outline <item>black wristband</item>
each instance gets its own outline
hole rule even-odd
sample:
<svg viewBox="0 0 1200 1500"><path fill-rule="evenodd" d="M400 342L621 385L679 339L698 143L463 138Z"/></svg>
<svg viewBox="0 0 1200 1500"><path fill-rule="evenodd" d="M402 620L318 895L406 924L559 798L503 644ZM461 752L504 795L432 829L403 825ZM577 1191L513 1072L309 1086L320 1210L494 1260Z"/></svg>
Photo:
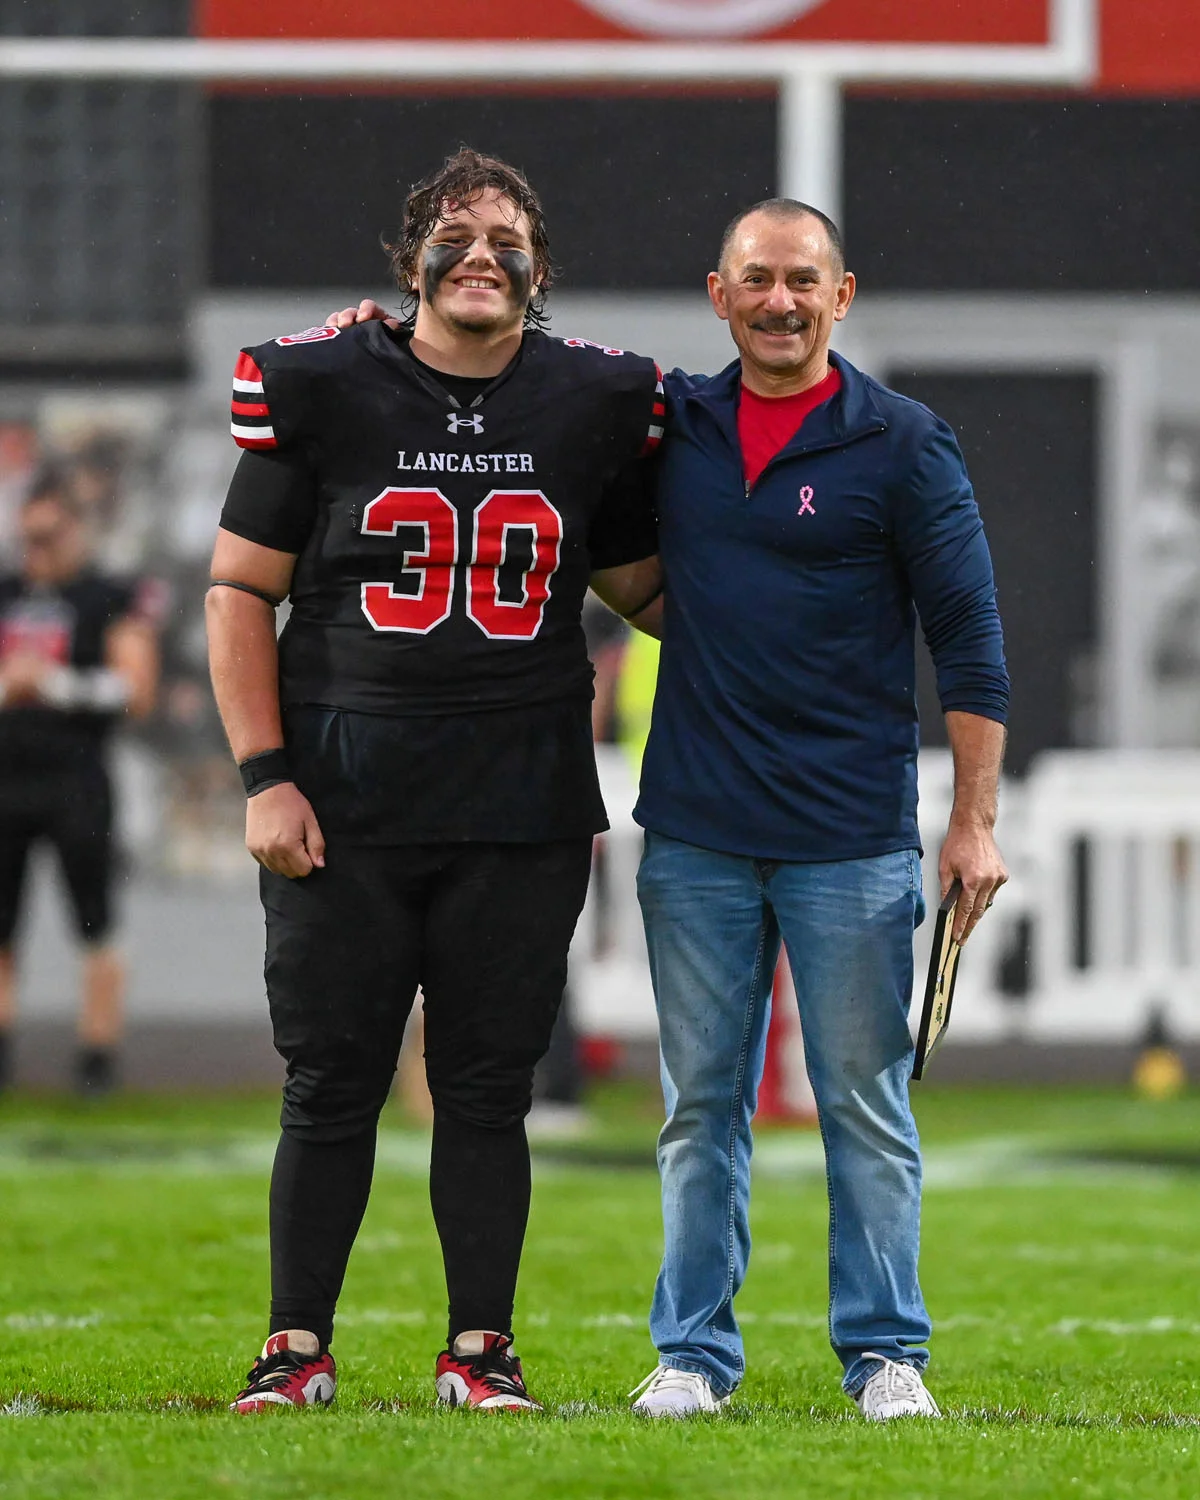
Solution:
<svg viewBox="0 0 1200 1500"><path fill-rule="evenodd" d="M253 754L240 762L238 766L247 797L252 797L269 788L292 780L286 751L282 748L274 748Z"/></svg>

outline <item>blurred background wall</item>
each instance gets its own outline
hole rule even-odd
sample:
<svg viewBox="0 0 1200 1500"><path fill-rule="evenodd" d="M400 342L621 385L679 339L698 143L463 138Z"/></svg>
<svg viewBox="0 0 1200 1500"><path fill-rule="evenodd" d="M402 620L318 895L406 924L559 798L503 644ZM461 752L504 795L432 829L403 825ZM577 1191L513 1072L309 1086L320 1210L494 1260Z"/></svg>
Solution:
<svg viewBox="0 0 1200 1500"><path fill-rule="evenodd" d="M166 683L153 724L117 748L129 869L125 903L134 1017L150 1024L262 1025L260 919L241 833L241 797L206 687L200 610L213 532L235 455L224 408L237 347L309 325L365 293L389 300L380 238L395 230L405 189L463 141L518 162L543 196L561 277L553 299L554 331L626 345L691 368L719 368L734 352L703 293L723 225L740 205L780 191L801 192L841 218L860 292L839 344L851 359L950 419L965 449L994 553L1015 692L1004 815L1014 886L974 964L959 1035L992 1043L1020 1035L1069 1044L1131 1040L1163 1006L1179 1034L1200 1038L1200 814L1187 800L1200 726L1200 16L1194 0L1017 0L993 7L866 0L492 0L449 14L405 0L332 6L319 0L0 1L0 552L11 547L13 509L47 457L70 465L108 567L148 575L161 590ZM593 1032L645 1038L653 1025L633 927L594 916L580 947L584 1020ZM23 1010L32 1023L65 1017L73 1006L72 953L43 874L28 931ZM1050 837L1048 817L1085 773L1060 752L1085 752L1114 771ZM926 799L934 853L946 770L931 756ZM935 750L944 739L927 673L921 688L924 741ZM606 773L623 807L629 774L614 756ZM459 75L443 43L475 43ZM235 48L289 42L266 63ZM584 68L597 46L621 62ZM285 76L305 43L304 77ZM1169 792L1157 753L1177 767Z"/></svg>

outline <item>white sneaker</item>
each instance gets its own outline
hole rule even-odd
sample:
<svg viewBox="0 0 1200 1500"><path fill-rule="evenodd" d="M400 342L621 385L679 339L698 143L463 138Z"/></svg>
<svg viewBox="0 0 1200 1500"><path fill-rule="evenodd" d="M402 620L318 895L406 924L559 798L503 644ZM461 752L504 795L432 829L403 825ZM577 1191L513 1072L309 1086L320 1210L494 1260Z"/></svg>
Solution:
<svg viewBox="0 0 1200 1500"><path fill-rule="evenodd" d="M893 1361L881 1355L869 1353L864 1358L880 1361L880 1367L867 1381L854 1398L863 1417L869 1420L882 1421L911 1416L941 1417L941 1413L933 1397L924 1385L920 1372L911 1364Z"/></svg>
<svg viewBox="0 0 1200 1500"><path fill-rule="evenodd" d="M642 1415L657 1418L681 1418L702 1412L717 1412L729 1402L729 1396L717 1397L706 1378L698 1373L671 1368L660 1364L628 1395L638 1397L631 1410Z"/></svg>

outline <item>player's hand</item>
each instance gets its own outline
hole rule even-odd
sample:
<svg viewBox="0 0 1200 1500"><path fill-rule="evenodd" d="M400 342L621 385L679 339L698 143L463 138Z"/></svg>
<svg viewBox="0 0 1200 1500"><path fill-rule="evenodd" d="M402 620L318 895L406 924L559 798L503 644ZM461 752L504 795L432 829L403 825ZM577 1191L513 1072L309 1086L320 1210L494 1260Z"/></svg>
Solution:
<svg viewBox="0 0 1200 1500"><path fill-rule="evenodd" d="M958 901L953 936L960 944L965 943L1001 887L1008 880L1008 873L990 828L986 824L976 821L956 822L952 819L939 859L939 873L942 897L946 896L956 878L962 882L962 893Z"/></svg>
<svg viewBox="0 0 1200 1500"><path fill-rule="evenodd" d="M266 789L247 800L246 845L253 857L266 869L289 878L301 878L324 866L325 842L312 807L294 783L286 782Z"/></svg>
<svg viewBox="0 0 1200 1500"><path fill-rule="evenodd" d="M329 313L325 321L325 326L342 329L356 324L377 320L383 321L388 328L397 329L401 326L399 320L379 304L366 297L355 307L350 307Z"/></svg>
<svg viewBox="0 0 1200 1500"><path fill-rule="evenodd" d="M42 685L49 674L55 669L56 665L37 655L26 652L20 652L10 657L5 663L0 678L3 689L3 701L7 704L28 704L39 700Z"/></svg>

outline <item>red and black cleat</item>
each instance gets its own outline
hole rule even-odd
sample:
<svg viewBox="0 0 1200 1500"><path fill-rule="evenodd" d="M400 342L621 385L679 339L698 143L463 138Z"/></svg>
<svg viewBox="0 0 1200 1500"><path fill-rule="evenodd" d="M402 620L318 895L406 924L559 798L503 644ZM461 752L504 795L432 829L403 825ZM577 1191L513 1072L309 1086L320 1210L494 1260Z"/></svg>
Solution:
<svg viewBox="0 0 1200 1500"><path fill-rule="evenodd" d="M468 1406L486 1410L542 1410L541 1405L526 1391L520 1359L511 1353L513 1340L509 1334L476 1331L459 1334L451 1347L439 1355L436 1368L436 1385L439 1403L453 1407Z"/></svg>
<svg viewBox="0 0 1200 1500"><path fill-rule="evenodd" d="M333 1401L336 1387L336 1369L333 1357L327 1352L322 1354L317 1336L302 1330L291 1330L271 1335L247 1377L247 1385L231 1404L230 1409L240 1413L258 1412L277 1405L328 1405Z"/></svg>

